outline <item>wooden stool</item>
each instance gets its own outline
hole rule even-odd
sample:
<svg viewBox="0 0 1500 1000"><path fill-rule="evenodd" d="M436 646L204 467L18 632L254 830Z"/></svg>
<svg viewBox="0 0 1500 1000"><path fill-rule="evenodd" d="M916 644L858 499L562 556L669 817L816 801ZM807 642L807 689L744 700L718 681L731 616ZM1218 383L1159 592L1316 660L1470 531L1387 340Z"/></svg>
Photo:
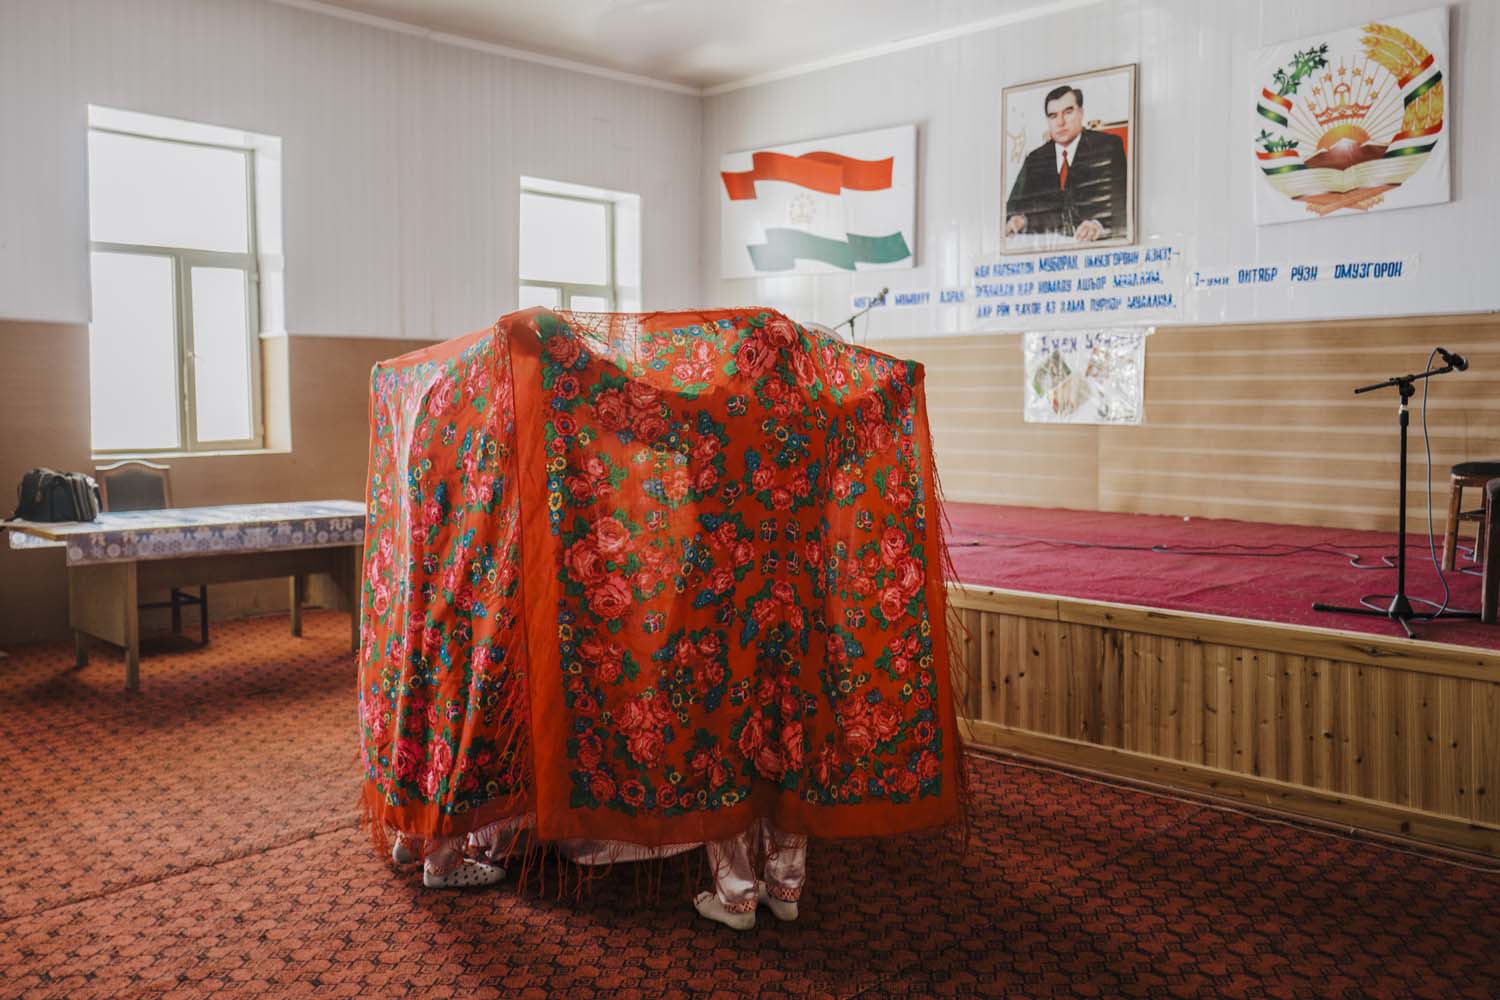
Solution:
<svg viewBox="0 0 1500 1000"><path fill-rule="evenodd" d="M1500 478L1490 480L1485 489L1485 515L1482 523L1487 541L1484 553L1484 564L1482 584L1481 621L1486 624L1497 624L1497 607L1500 603L1500 522L1500 487Z"/></svg>
<svg viewBox="0 0 1500 1000"><path fill-rule="evenodd" d="M1461 521L1473 521L1478 523L1473 559L1478 560L1484 547L1485 533L1484 507L1466 511L1462 510L1462 494L1466 487L1480 490L1482 500L1484 487L1491 479L1500 478L1500 462L1465 462L1454 465L1451 469L1450 498L1449 509L1445 534L1442 567L1446 570L1454 570L1458 534Z"/></svg>

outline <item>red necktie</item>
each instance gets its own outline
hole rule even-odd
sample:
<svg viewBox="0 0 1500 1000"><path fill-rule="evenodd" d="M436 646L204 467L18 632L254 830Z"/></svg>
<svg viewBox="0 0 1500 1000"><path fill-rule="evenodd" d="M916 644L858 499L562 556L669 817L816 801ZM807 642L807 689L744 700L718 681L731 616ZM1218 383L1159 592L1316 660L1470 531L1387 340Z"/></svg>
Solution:
<svg viewBox="0 0 1500 1000"><path fill-rule="evenodd" d="M1062 160L1059 173L1059 189L1065 189L1068 175L1068 165L1067 152L1065 148L1062 153Z"/></svg>

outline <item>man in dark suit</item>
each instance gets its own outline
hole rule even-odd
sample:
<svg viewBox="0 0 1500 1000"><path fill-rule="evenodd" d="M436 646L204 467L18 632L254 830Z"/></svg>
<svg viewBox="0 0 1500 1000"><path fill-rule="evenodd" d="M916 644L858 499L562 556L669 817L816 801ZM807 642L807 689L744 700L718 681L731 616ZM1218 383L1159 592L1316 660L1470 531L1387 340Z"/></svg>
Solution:
<svg viewBox="0 0 1500 1000"><path fill-rule="evenodd" d="M1127 168L1124 144L1117 135L1084 129L1083 94L1077 87L1061 86L1047 93L1044 104L1051 139L1028 154L1007 201L1005 234L1040 233L1062 234L1086 242L1127 233Z"/></svg>

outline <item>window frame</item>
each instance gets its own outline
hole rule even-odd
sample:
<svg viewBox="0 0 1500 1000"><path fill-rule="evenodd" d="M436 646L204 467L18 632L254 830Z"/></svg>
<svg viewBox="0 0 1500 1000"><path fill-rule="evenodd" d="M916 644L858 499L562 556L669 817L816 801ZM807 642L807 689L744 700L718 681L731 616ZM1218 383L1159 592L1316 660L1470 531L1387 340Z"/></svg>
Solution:
<svg viewBox="0 0 1500 1000"><path fill-rule="evenodd" d="M603 298L606 303L606 313L615 311L617 303L617 286L618 282L616 256L615 201L605 198L560 193L522 184L519 197L529 196L552 198L602 206L605 211L605 250L607 266L607 284L603 285L551 281L526 277L520 273L521 251L518 226L517 260L518 294L527 287L549 288L558 291L560 310L571 310L571 302L575 295Z"/></svg>
<svg viewBox="0 0 1500 1000"><path fill-rule="evenodd" d="M216 251L149 244L128 244L89 240L89 253L106 253L170 258L173 263L175 374L179 439L176 446L153 448L140 446L103 449L90 445L93 456L110 457L258 450L264 447L265 435L262 360L260 356L260 285L256 204L255 147L169 137L91 124L87 131L107 133L148 141L229 150L243 155L246 174L247 249L243 252ZM250 437L201 441L197 435L197 381L191 272L195 266L239 270L245 273L246 319L245 346L249 376Z"/></svg>

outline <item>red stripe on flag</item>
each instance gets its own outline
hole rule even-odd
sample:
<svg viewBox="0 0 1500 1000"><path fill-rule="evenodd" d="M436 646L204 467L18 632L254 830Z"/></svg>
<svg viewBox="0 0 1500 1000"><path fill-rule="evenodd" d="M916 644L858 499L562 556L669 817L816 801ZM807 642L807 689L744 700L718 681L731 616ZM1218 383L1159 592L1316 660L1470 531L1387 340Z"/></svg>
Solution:
<svg viewBox="0 0 1500 1000"><path fill-rule="evenodd" d="M1435 60L1435 56L1430 53L1415 70L1410 74L1398 81L1398 85L1403 89L1412 81L1422 74L1425 70L1433 64Z"/></svg>
<svg viewBox="0 0 1500 1000"><path fill-rule="evenodd" d="M862 160L824 151L814 151L797 157L771 152L757 152L752 155L752 170L740 172L720 172L730 200L747 200L756 198L755 181L780 181L828 194L838 194L844 189L870 191L890 189L892 182L893 157L877 160Z"/></svg>
<svg viewBox="0 0 1500 1000"><path fill-rule="evenodd" d="M1424 137L1436 134L1443 130L1443 122L1437 124L1423 129L1404 131L1400 132L1390 140L1390 144L1407 139Z"/></svg>
<svg viewBox="0 0 1500 1000"><path fill-rule="evenodd" d="M1274 94L1267 89L1263 89L1262 93L1264 98L1280 106L1289 112L1293 106L1291 101Z"/></svg>

